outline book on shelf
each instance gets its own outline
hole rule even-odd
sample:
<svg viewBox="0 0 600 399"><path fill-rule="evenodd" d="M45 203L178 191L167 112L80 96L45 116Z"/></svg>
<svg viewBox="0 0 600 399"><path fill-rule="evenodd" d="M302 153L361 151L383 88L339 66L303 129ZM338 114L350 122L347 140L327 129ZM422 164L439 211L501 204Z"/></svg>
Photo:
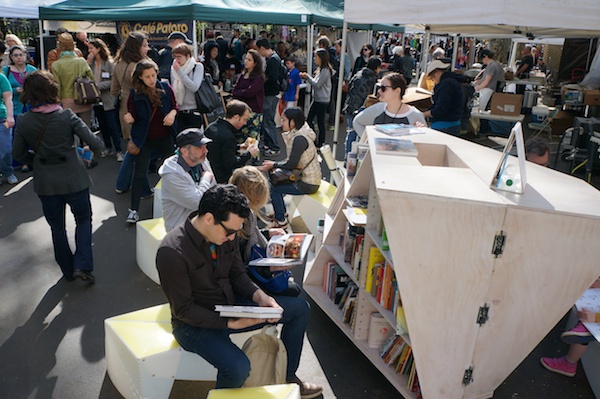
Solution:
<svg viewBox="0 0 600 399"><path fill-rule="evenodd" d="M364 195L357 195L353 196L349 196L346 198L346 202L352 207L356 208L367 209L368 207L368 196Z"/></svg>
<svg viewBox="0 0 600 399"><path fill-rule="evenodd" d="M390 136L400 136L416 134L424 134L425 132L421 129L417 127L405 124L381 124L379 125L375 125L375 129L380 132L386 134Z"/></svg>
<svg viewBox="0 0 600 399"><path fill-rule="evenodd" d="M343 212L350 223L354 225L362 225L362 226L366 225L367 219L367 210L363 208L355 207L349 207L345 209L344 208Z"/></svg>
<svg viewBox="0 0 600 399"><path fill-rule="evenodd" d="M375 266L380 263L384 261L385 259L383 255L376 246L372 246L369 250L369 254L367 268L366 278L365 285L365 289L368 293L372 293L375 277L374 272L375 274Z"/></svg>
<svg viewBox="0 0 600 399"><path fill-rule="evenodd" d="M406 140L394 138L376 137L374 140L376 152L379 154L386 154L408 156L418 156L418 151L413 142L409 140Z"/></svg>
<svg viewBox="0 0 600 399"><path fill-rule="evenodd" d="M333 262L329 262L325 268L324 291L332 300L334 304L338 304L341 299L343 294L346 287L351 281L350 277L344 271L340 266Z"/></svg>
<svg viewBox="0 0 600 399"><path fill-rule="evenodd" d="M379 312L375 312L370 315L368 338L367 340L369 348L379 348L386 342L390 335L394 332L390 325L384 317Z"/></svg>
<svg viewBox="0 0 600 399"><path fill-rule="evenodd" d="M354 282L350 282L344 289L339 303L338 304L338 308L342 310L345 306L346 302L349 298L357 296L358 288Z"/></svg>
<svg viewBox="0 0 600 399"><path fill-rule="evenodd" d="M362 255L364 246L365 238L365 234L361 234L357 236L355 244L355 248L352 257L351 261L351 265L355 279L358 280L360 272L362 260Z"/></svg>
<svg viewBox="0 0 600 399"><path fill-rule="evenodd" d="M341 248L344 255L344 262L351 264L353 255L354 253L356 240L359 235L364 235L364 227L360 226L352 225L349 221L345 221L345 229L342 234L341 243Z"/></svg>
<svg viewBox="0 0 600 399"><path fill-rule="evenodd" d="M217 311L221 317L242 318L274 319L281 318L284 309L278 308L266 307L231 305L215 305L215 311Z"/></svg>
<svg viewBox="0 0 600 399"><path fill-rule="evenodd" d="M348 298L343 308L342 309L342 319L343 323L348 324L351 322L352 317L356 303L356 297L351 297L349 298Z"/></svg>
<svg viewBox="0 0 600 399"><path fill-rule="evenodd" d="M269 241L266 250L267 257L256 259L249 262L249 266L294 266L303 264L309 249L313 236L309 234L285 234L273 236Z"/></svg>

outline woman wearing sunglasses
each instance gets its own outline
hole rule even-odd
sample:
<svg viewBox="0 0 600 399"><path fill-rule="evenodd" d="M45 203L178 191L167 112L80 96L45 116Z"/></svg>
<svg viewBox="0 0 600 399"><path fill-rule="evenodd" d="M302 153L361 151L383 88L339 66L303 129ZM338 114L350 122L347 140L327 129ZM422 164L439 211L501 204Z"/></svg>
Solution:
<svg viewBox="0 0 600 399"><path fill-rule="evenodd" d="M363 134L366 126L380 124L402 124L420 126L426 126L426 122L422 113L414 107L406 104L402 102L402 98L406 90L406 83L404 77L398 73L390 73L383 78L379 87L379 98L381 102L365 109L356 116L353 121L353 126L359 137Z"/></svg>
<svg viewBox="0 0 600 399"><path fill-rule="evenodd" d="M373 46L367 43L363 45L361 51L360 55L356 59L352 71L352 75L356 74L359 71L363 68L367 66L368 60L373 56L374 52Z"/></svg>

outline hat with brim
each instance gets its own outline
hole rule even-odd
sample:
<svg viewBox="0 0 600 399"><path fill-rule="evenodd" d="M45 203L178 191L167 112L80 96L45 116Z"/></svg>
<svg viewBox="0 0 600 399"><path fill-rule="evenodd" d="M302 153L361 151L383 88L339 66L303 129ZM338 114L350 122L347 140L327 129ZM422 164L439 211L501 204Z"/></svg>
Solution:
<svg viewBox="0 0 600 399"><path fill-rule="evenodd" d="M452 65L443 62L440 60L434 60L428 64L427 67L426 74L429 75L433 72L438 69L443 70L447 69Z"/></svg>
<svg viewBox="0 0 600 399"><path fill-rule="evenodd" d="M199 128L188 128L179 133L176 138L176 143L179 148L183 147L187 145L191 145L199 147L208 143L212 142L212 140L204 135L203 130Z"/></svg>
<svg viewBox="0 0 600 399"><path fill-rule="evenodd" d="M177 31L173 32L168 36L168 38L169 42L171 40L178 39L182 40L187 44L192 44L193 42L185 36L182 32Z"/></svg>
<svg viewBox="0 0 600 399"><path fill-rule="evenodd" d="M64 51L73 51L75 46L74 40L71 34L67 33L61 33L58 37L58 42L57 46L59 50Z"/></svg>

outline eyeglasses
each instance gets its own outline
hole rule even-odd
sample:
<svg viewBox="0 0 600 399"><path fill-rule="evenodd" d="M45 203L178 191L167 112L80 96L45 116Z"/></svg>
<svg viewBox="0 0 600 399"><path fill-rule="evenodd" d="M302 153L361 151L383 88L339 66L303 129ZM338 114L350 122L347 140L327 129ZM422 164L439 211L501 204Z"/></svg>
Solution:
<svg viewBox="0 0 600 399"><path fill-rule="evenodd" d="M14 54L14 53L10 56L17 57L24 57L25 55L26 54L18 53Z"/></svg>
<svg viewBox="0 0 600 399"><path fill-rule="evenodd" d="M225 226L222 221L219 221L219 223L224 230L225 230L226 234L227 238L228 237L235 234L241 230L243 228L235 229L237 230L230 229Z"/></svg>
<svg viewBox="0 0 600 399"><path fill-rule="evenodd" d="M381 92L384 92L389 88L393 90L395 89L391 86L387 86L381 85L380 87L379 85Z"/></svg>

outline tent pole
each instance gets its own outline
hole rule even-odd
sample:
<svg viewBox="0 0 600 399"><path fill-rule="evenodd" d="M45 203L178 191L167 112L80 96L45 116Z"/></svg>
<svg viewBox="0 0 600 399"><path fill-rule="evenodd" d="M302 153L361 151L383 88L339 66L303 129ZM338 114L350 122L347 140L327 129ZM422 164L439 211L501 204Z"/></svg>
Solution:
<svg viewBox="0 0 600 399"><path fill-rule="evenodd" d="M425 34L423 38L423 43L421 47L421 57L420 64L421 68L419 69L423 72L426 72L427 56L429 50L430 32L427 28Z"/></svg>
<svg viewBox="0 0 600 399"><path fill-rule="evenodd" d="M341 108L342 96L342 89L344 81L343 77L344 75L344 68L346 53L346 48L347 36L348 24L346 20L343 23L342 41L339 66L337 93L335 113L334 135L333 146L333 154L335 158L337 148L339 136L340 122Z"/></svg>
<svg viewBox="0 0 600 399"><path fill-rule="evenodd" d="M40 61L41 69L46 69L45 55L43 38L44 34L43 25L43 21L41 18L38 23L39 23L39 29L40 49Z"/></svg>
<svg viewBox="0 0 600 399"><path fill-rule="evenodd" d="M456 70L457 60L458 49L459 43L458 43L460 35L453 35L453 44L452 63L452 69L454 72L455 68Z"/></svg>
<svg viewBox="0 0 600 399"><path fill-rule="evenodd" d="M514 69L512 70L516 70L515 68L517 52L518 41L517 41L513 39L512 42L512 44L511 55L510 55L508 67Z"/></svg>
<svg viewBox="0 0 600 399"><path fill-rule="evenodd" d="M314 25L315 24L311 23L308 25L306 50L307 56L306 64L307 66L307 73L312 74L313 59L314 41ZM310 106L308 99L309 99L310 88L310 84L306 84L305 96L304 109L305 115L307 114Z"/></svg>
<svg viewBox="0 0 600 399"><path fill-rule="evenodd" d="M193 35L192 39L193 41L194 55L194 59L197 60L198 58L198 49L197 32L197 28L196 21L194 18L193 23Z"/></svg>

